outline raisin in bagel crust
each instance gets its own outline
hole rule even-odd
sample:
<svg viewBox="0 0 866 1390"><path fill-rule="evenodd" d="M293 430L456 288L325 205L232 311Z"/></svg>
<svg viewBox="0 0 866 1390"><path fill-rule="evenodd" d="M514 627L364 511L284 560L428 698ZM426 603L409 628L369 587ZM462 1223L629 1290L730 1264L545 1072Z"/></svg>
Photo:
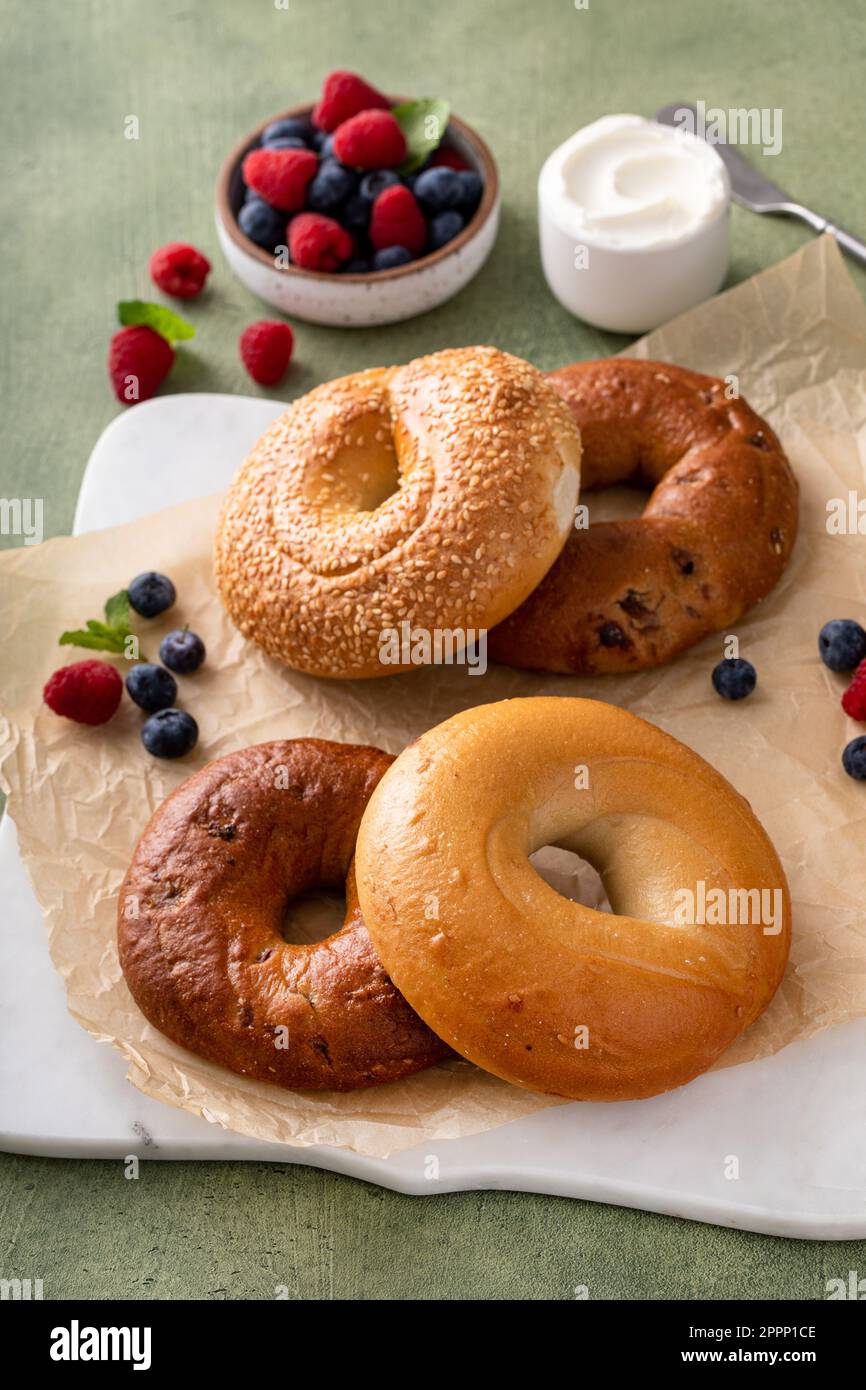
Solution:
<svg viewBox="0 0 866 1390"><path fill-rule="evenodd" d="M393 758L373 748L302 739L256 745L217 760L186 780L155 812L141 838L121 891L118 918L119 957L129 989L148 1021L176 1043L235 1072L290 1088L348 1090L395 1080L432 1064L449 1051L414 1013L389 980L376 955L358 909L351 868L358 824L368 797ZM288 944L280 934L287 905L294 896L318 887L342 888L348 874L346 924L333 937L307 945Z"/></svg>
<svg viewBox="0 0 866 1390"><path fill-rule="evenodd" d="M549 374L580 428L583 443L582 486L587 490L632 481L654 489L641 518L593 524L571 534L558 561L532 595L489 636L488 651L492 659L518 667L564 673L620 673L662 665L711 632L730 627L775 586L787 565L798 529L798 486L774 432L742 399L727 399L725 382L675 366L619 358L574 364Z"/></svg>
<svg viewBox="0 0 866 1390"><path fill-rule="evenodd" d="M553 564L572 526L579 483L580 439L571 414L551 384L531 365L496 349L480 347L439 352L397 368L366 371L322 385L294 403L257 443L228 490L215 537L215 573L223 603L239 630L289 666L315 675L344 678L382 676L408 668L379 660L384 637L406 623L426 631L473 632L493 626L521 603Z"/></svg>
<svg viewBox="0 0 866 1390"><path fill-rule="evenodd" d="M613 1101L651 1096L686 1082L710 1066L767 1006L783 975L790 941L790 901L784 873L773 847L745 800L698 755L660 730L617 707L589 700L549 697L504 701L461 712L408 746L380 781L363 816L356 852L359 901L374 944L392 980L427 1023L461 1055L516 1085L575 1099ZM557 894L533 869L528 856L547 844L568 848L597 867L613 912L596 911ZM700 925L723 915L729 924Z"/></svg>

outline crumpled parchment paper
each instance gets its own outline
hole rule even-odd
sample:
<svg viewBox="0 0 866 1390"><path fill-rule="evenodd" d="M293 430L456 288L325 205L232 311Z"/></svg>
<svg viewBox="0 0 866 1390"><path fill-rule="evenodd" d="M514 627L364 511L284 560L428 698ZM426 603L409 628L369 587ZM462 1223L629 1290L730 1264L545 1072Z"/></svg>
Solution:
<svg viewBox="0 0 866 1390"><path fill-rule="evenodd" d="M209 554L218 498L185 504L120 528L9 551L0 556L1 768L21 851L47 922L52 959L66 982L70 1011L95 1037L115 1043L130 1061L129 1077L142 1091L252 1137L296 1145L329 1144L380 1157L420 1142L480 1132L557 1102L510 1086L458 1060L389 1086L345 1095L293 1093L240 1078L181 1050L149 1026L131 1000L118 966L115 942L116 892L149 813L179 781L204 762L259 740L307 735L371 743L395 752L419 733L464 707L501 698L546 693L590 696L622 705L662 726L706 757L747 796L781 853L794 899L794 942L788 975L770 1009L725 1056L723 1064L743 1063L866 1011L866 786L848 779L840 765L841 748L864 727L845 718L838 701L846 678L832 675L817 658L816 634L829 617L866 618L866 543L861 535L827 533L827 500L866 494L866 310L847 275L835 244L829 236L650 335L629 351L718 375L737 374L742 392L779 432L801 483L801 531L791 565L775 592L737 627L741 651L760 671L757 693L741 706L719 701L708 676L722 654L723 633L710 637L670 666L624 678L574 678L540 675L491 666L483 678L449 666L354 684L318 681L280 668L237 634L223 614L212 584ZM166 621L139 623L145 654L155 655L162 632L182 620L204 636L210 661L183 685L201 728L200 746L179 766L149 758L137 737L141 716L127 699L110 725L91 730L57 718L40 703L41 684L58 664L87 654L55 645L60 631L100 612L104 600L136 572L152 567L172 574L181 597ZM615 513L621 498L585 496L595 518Z"/></svg>

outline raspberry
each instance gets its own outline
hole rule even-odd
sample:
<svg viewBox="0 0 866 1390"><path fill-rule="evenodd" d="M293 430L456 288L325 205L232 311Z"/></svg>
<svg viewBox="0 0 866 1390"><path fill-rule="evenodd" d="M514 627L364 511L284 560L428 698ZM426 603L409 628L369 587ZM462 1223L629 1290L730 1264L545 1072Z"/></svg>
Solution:
<svg viewBox="0 0 866 1390"><path fill-rule="evenodd" d="M843 694L841 703L845 712L853 719L866 722L866 658L857 667L850 686Z"/></svg>
<svg viewBox="0 0 866 1390"><path fill-rule="evenodd" d="M87 725L98 725L107 722L115 713L122 697L123 683L118 671L107 662L91 659L71 664L55 671L44 686L43 699L52 711L59 715Z"/></svg>
<svg viewBox="0 0 866 1390"><path fill-rule="evenodd" d="M298 149L278 149L262 148L251 151L243 160L242 173L244 182L272 206L284 212L294 212L303 207L306 196L307 186L317 172L318 158L314 151Z"/></svg>
<svg viewBox="0 0 866 1390"><path fill-rule="evenodd" d="M152 397L170 370L174 360L174 352L168 342L151 328L144 326L128 326L116 332L111 339L108 358L108 370L116 396L121 403L130 404Z"/></svg>
<svg viewBox="0 0 866 1390"><path fill-rule="evenodd" d="M447 146L441 146L431 155L429 167L447 167L456 171L465 171L471 168L452 148Z"/></svg>
<svg viewBox="0 0 866 1390"><path fill-rule="evenodd" d="M262 320L249 325L242 333L239 340L240 355L246 369L253 380L262 385L274 385L282 378L290 362L294 341L292 329L285 322Z"/></svg>
<svg viewBox="0 0 866 1390"><path fill-rule="evenodd" d="M347 71L335 71L325 78L320 99L313 112L313 122L321 130L331 133L341 124L362 111L376 109L387 109L390 104L388 99L357 75Z"/></svg>
<svg viewBox="0 0 866 1390"><path fill-rule="evenodd" d="M192 298L202 291L211 266L206 257L189 244L171 242L155 251L150 258L149 269L152 280L166 294L180 298Z"/></svg>
<svg viewBox="0 0 866 1390"><path fill-rule="evenodd" d="M353 254L354 246L353 237L333 219L320 214L305 212L292 219L288 227L290 258L293 263L304 269L320 271L334 271Z"/></svg>
<svg viewBox="0 0 866 1390"><path fill-rule="evenodd" d="M416 256L421 252L426 242L427 232L425 220L418 204L410 190L403 185L393 185L382 192L374 203L370 221L369 236L371 243L377 250L396 245L402 245Z"/></svg>
<svg viewBox="0 0 866 1390"><path fill-rule="evenodd" d="M395 117L389 111L365 110L354 116L339 126L333 137L333 152L343 164L356 169L373 170L392 167L401 163L406 155L406 142L402 131Z"/></svg>

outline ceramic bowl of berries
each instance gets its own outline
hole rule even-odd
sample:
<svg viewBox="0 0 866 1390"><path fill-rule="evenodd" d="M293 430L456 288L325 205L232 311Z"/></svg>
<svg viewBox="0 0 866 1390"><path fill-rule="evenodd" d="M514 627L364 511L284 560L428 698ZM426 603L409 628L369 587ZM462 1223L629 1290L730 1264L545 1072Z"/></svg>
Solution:
<svg viewBox="0 0 866 1390"><path fill-rule="evenodd" d="M439 98L408 100L386 97L355 74L340 71L327 76L318 103L296 106L268 120L241 141L221 167L216 194L216 225L222 248L233 270L252 293L285 313L316 323L338 326L370 326L396 322L432 309L452 297L478 272L491 251L498 229L500 196L496 165L486 143Z"/></svg>

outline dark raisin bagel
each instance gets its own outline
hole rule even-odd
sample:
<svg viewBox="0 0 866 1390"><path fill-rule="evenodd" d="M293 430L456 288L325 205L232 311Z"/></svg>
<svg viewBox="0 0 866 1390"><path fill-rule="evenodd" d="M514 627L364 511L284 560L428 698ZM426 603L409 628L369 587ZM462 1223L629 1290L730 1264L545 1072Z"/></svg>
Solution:
<svg viewBox="0 0 866 1390"><path fill-rule="evenodd" d="M621 673L659 666L712 632L730 627L776 585L786 566L797 534L798 486L776 435L742 398L729 399L725 382L677 366L618 358L574 364L549 374L580 428L583 446L582 485L586 490L630 482L654 488L641 518L600 523L573 530L558 560L529 598L489 634L488 651L494 660L523 668L576 674Z"/></svg>
<svg viewBox="0 0 866 1390"><path fill-rule="evenodd" d="M357 905L352 861L360 818L374 787L394 759L378 749L310 739L263 743L220 758L186 780L154 813L139 842L121 890L118 917L119 958L129 989L148 1021L176 1043L235 1072L290 1088L346 1090L392 1081L426 1067L448 1054L448 1048L428 1029L393 986L376 955ZM287 905L297 895L320 887L342 888L346 882L347 909L344 927L331 937L308 945L288 944L281 933Z"/></svg>

